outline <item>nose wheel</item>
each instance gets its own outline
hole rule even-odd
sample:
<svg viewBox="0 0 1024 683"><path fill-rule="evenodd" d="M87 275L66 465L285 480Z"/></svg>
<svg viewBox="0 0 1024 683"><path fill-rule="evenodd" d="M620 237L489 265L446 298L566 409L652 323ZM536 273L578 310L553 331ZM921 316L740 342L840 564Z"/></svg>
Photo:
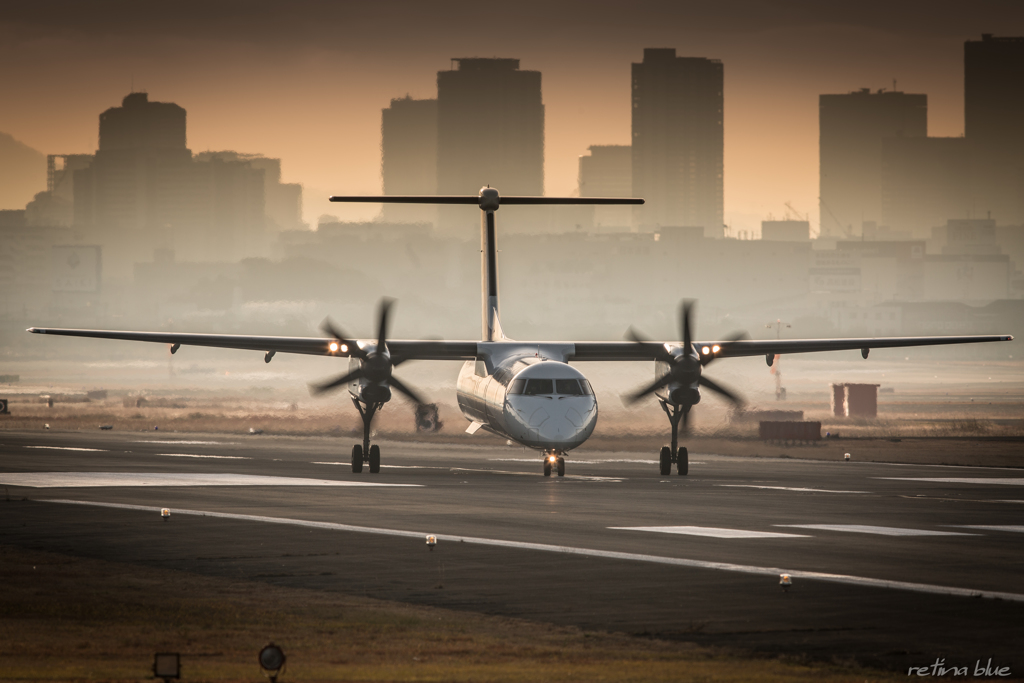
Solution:
<svg viewBox="0 0 1024 683"><path fill-rule="evenodd" d="M555 471L559 477L564 477L565 473L565 461L563 456L552 453L545 455L543 463L543 473L545 477L549 477L552 475L552 471Z"/></svg>

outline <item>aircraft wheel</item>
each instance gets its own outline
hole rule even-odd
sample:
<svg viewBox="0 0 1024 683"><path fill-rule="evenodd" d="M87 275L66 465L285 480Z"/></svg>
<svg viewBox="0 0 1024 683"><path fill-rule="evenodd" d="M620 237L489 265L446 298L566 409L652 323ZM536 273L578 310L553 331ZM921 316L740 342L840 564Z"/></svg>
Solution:
<svg viewBox="0 0 1024 683"><path fill-rule="evenodd" d="M685 477L688 473L688 451L686 447L682 447L678 449L677 464L678 474Z"/></svg>
<svg viewBox="0 0 1024 683"><path fill-rule="evenodd" d="M352 447L351 464L353 473L361 473L363 468L363 453L361 444L357 444Z"/></svg>
<svg viewBox="0 0 1024 683"><path fill-rule="evenodd" d="M370 446L369 453L369 472L375 474L380 472L380 450L378 445L375 444Z"/></svg>
<svg viewBox="0 0 1024 683"><path fill-rule="evenodd" d="M550 477L552 472L552 468L551 464L547 458L545 458L543 466L543 475L546 477Z"/></svg>
<svg viewBox="0 0 1024 683"><path fill-rule="evenodd" d="M667 446L663 446L660 452L660 472L661 476L667 476L671 474L671 449Z"/></svg>
<svg viewBox="0 0 1024 683"><path fill-rule="evenodd" d="M565 462L564 457L558 457L557 462L557 475L560 477L564 477L565 473Z"/></svg>

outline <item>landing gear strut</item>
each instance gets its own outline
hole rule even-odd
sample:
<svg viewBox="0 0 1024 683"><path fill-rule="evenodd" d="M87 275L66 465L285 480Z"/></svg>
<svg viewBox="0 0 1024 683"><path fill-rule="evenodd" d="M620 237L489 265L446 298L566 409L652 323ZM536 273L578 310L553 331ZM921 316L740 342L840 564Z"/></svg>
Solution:
<svg viewBox="0 0 1024 683"><path fill-rule="evenodd" d="M671 428L671 447L666 446L661 449L659 462L661 476L671 476L672 463L676 463L679 476L685 476L688 472L688 451L686 447L678 448L678 429L681 418L684 422L691 406L671 404L664 400L660 400L660 405L670 420Z"/></svg>
<svg viewBox="0 0 1024 683"><path fill-rule="evenodd" d="M370 444L370 426L375 413L382 407L384 403L369 403L365 409L361 403L353 397L354 403L363 422L363 440L361 445L357 444L353 446L351 458L352 469L353 473L362 473L363 463L368 463L370 472L375 474L380 472L380 446Z"/></svg>
<svg viewBox="0 0 1024 683"><path fill-rule="evenodd" d="M557 476L564 477L565 473L565 463L564 456L556 452L549 452L544 454L543 469L543 473L545 477L550 477L553 469L557 472Z"/></svg>

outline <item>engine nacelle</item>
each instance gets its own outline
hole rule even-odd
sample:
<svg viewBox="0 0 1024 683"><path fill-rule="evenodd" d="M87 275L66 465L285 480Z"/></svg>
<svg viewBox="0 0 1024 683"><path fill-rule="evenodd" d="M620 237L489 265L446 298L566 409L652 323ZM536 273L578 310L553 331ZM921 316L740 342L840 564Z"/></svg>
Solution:
<svg viewBox="0 0 1024 683"><path fill-rule="evenodd" d="M697 387L689 386L680 386L673 389L669 392L669 401L677 405L695 405L699 403L701 399L701 395Z"/></svg>
<svg viewBox="0 0 1024 683"><path fill-rule="evenodd" d="M376 403L385 403L391 400L392 394L390 387L379 384L367 384L361 388L359 396L360 400L367 404Z"/></svg>

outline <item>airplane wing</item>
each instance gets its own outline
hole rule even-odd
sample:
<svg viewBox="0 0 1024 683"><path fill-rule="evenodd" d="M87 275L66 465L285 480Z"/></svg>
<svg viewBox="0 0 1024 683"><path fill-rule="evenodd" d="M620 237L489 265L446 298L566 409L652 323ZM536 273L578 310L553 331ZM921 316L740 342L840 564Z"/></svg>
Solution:
<svg viewBox="0 0 1024 683"><path fill-rule="evenodd" d="M712 349L716 344L726 347L714 357L719 358L847 350L860 350L865 357L869 349L944 345L1006 341L1012 341L1012 335L973 335L962 336L894 337L785 340L743 340L724 342L694 342L699 351L705 347ZM575 342L575 351L569 360L582 361L626 361L653 360L663 353L665 342ZM680 342L667 342L671 346L678 346Z"/></svg>
<svg viewBox="0 0 1024 683"><path fill-rule="evenodd" d="M332 338L200 334L165 332L144 332L32 327L27 330L32 333L54 335L163 343L173 345L186 345L261 351L267 353L291 353L311 355L346 357L350 355L347 351L331 350ZM388 340L388 348L396 362L407 360L474 360L477 356L477 342L416 340Z"/></svg>

